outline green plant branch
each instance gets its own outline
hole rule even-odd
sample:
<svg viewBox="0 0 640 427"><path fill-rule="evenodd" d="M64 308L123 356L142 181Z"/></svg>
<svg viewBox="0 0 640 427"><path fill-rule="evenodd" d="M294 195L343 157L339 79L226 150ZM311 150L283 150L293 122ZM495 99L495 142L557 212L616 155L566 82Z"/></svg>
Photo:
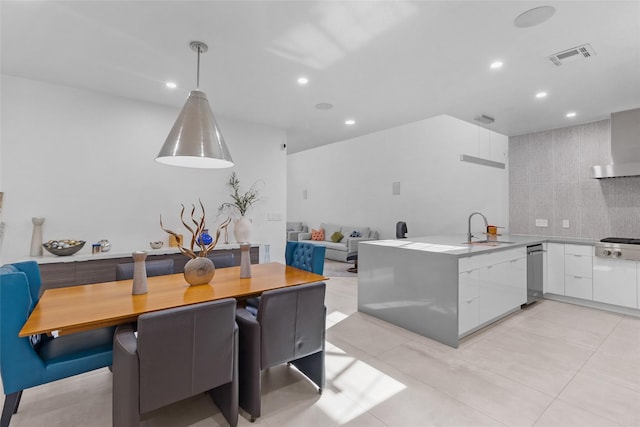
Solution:
<svg viewBox="0 0 640 427"><path fill-rule="evenodd" d="M260 200L258 189L256 187L259 182L256 182L250 187L248 191L241 193L240 186L240 182L235 172L233 172L226 184L233 190L230 196L234 202L225 202L220 205L219 210L220 212L227 208L234 208L238 210L243 217L250 207Z"/></svg>

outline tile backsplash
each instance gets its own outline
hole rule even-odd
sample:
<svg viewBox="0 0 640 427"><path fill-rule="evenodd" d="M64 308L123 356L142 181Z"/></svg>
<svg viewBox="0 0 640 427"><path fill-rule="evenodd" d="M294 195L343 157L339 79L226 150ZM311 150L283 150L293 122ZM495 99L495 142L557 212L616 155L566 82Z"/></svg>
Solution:
<svg viewBox="0 0 640 427"><path fill-rule="evenodd" d="M632 177L596 180L589 178L591 166L611 163L610 144L610 120L604 120L587 124L516 136L509 138L509 182L510 232L518 234L547 235L597 239L610 236L640 238L640 177ZM536 227L536 219L548 219L548 227ZM568 228L562 227L565 220L570 224Z"/></svg>

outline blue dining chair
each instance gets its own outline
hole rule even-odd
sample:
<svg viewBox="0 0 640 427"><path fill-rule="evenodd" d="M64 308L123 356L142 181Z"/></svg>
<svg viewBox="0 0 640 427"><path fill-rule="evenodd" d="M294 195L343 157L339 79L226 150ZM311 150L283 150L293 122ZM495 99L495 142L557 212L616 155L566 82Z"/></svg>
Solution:
<svg viewBox="0 0 640 427"><path fill-rule="evenodd" d="M0 372L5 398L0 424L1 427L8 427L13 414L17 412L23 390L36 386L111 365L112 359L113 338L115 327L100 329L62 336L55 338L45 335L26 337L18 337L19 333L39 299L41 280L39 266L34 260L0 266Z"/></svg>
<svg viewBox="0 0 640 427"><path fill-rule="evenodd" d="M324 268L324 263L326 250L325 246L318 245L302 242L292 241L288 241L285 250L285 258L286 264L296 268L322 275Z"/></svg>

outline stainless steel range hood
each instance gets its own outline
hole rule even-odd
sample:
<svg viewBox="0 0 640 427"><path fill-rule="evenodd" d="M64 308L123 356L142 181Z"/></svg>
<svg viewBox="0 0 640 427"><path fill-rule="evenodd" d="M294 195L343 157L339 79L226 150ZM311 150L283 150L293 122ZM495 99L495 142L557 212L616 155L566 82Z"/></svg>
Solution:
<svg viewBox="0 0 640 427"><path fill-rule="evenodd" d="M611 148L612 164L593 166L592 169L591 177L596 179L635 176L640 176L640 108L638 109L617 112L611 114Z"/></svg>

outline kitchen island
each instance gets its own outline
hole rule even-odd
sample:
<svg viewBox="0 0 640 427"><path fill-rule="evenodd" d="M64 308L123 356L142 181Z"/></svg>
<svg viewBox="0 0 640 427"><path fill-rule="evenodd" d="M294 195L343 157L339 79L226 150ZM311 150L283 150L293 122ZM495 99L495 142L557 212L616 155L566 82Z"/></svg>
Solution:
<svg viewBox="0 0 640 427"><path fill-rule="evenodd" d="M509 235L501 236L494 242L467 244L466 236L454 235L365 242L359 243L358 310L396 325L456 348L461 338L519 309L527 300L527 246L544 242L546 238Z"/></svg>

